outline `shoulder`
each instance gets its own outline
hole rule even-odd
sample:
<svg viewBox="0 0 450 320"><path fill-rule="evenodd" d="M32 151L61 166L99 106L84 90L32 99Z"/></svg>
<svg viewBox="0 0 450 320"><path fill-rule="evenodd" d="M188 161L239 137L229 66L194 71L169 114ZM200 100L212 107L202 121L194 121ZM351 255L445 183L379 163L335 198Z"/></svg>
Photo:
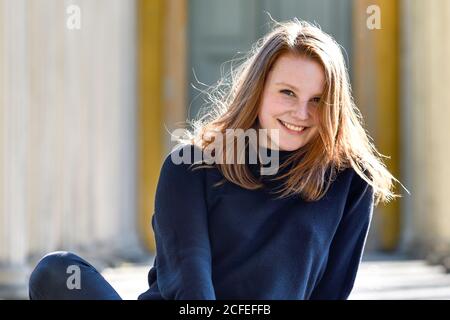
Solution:
<svg viewBox="0 0 450 320"><path fill-rule="evenodd" d="M357 207L369 209L373 206L374 200L374 190L371 184L358 172L354 168L350 167L350 168L345 169L343 173L346 177L348 185L348 189L346 203L346 207L348 212L352 212ZM368 174L367 171L363 171L364 174Z"/></svg>
<svg viewBox="0 0 450 320"><path fill-rule="evenodd" d="M341 184L341 187L346 186L348 194L357 193L360 191L363 192L367 190L372 188L371 184L356 170L352 166L347 168L343 169L336 174L336 180L339 180ZM367 170L362 172L367 175L368 174Z"/></svg>
<svg viewBox="0 0 450 320"><path fill-rule="evenodd" d="M201 168L202 156L202 150L197 146L190 144L180 144L175 147L165 158L162 165L160 175L160 179L173 180L182 182L183 179L201 178L204 173L204 169Z"/></svg>
<svg viewBox="0 0 450 320"><path fill-rule="evenodd" d="M348 169L350 172L351 176L350 193L354 193L358 194L365 193L373 193L373 188L371 184L367 181L369 178L369 174L367 170L363 170L364 178L361 173L357 172L354 168L350 168Z"/></svg>

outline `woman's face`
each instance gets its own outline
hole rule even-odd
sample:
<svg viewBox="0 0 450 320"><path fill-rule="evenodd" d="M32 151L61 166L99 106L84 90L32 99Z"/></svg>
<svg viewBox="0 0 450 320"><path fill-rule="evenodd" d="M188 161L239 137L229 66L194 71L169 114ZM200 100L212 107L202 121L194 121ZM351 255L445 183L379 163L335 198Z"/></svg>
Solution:
<svg viewBox="0 0 450 320"><path fill-rule="evenodd" d="M262 95L258 113L259 127L265 129L279 129L279 150L293 151L299 149L309 142L318 132L318 115L317 110L319 106L319 102L322 95L325 82L325 77L323 69L320 64L309 58L291 53L287 53L280 56L275 62L267 77Z"/></svg>

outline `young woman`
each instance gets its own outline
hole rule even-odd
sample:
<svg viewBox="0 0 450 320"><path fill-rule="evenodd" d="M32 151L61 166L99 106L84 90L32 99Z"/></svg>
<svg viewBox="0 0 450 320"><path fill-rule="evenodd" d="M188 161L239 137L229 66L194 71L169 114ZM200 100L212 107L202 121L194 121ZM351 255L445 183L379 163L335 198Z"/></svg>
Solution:
<svg viewBox="0 0 450 320"><path fill-rule="evenodd" d="M351 292L362 254L374 207L380 201L386 202L397 196L392 191L394 178L388 171L362 125L362 117L353 102L346 68L339 45L320 29L305 22L295 20L279 24L256 45L245 61L231 75L228 90L212 97L208 114L196 122L187 140L164 160L159 179L152 222L156 237L157 255L148 277L149 289L138 299L346 299ZM47 255L39 263L30 278L30 299L121 299L114 290L89 263L72 253L58 252ZM231 129L276 131L279 137L257 145L259 151L278 155L279 171L270 175L261 175L261 161L240 163L218 162L206 165L193 157L214 145L215 155L235 154L234 143L218 147L216 138L212 139L210 134L224 134ZM81 290L67 290L67 265L81 266ZM176 164L174 155L191 160ZM246 143L246 157L254 144Z"/></svg>

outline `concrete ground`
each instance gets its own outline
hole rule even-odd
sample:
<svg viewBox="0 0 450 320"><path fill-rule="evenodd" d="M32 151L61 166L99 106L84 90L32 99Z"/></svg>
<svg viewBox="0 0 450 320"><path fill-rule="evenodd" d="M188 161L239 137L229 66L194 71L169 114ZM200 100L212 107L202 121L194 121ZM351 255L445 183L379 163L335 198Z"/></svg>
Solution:
<svg viewBox="0 0 450 320"><path fill-rule="evenodd" d="M412 260L394 255L373 255L363 260L350 299L359 300L450 300L450 274L446 274L444 267L438 265L434 266L429 265L423 260Z"/></svg>
<svg viewBox="0 0 450 320"><path fill-rule="evenodd" d="M354 300L360 299L365 300L403 300L426 299L450 299L450 275L444 273L443 267L427 265L425 261L421 260L410 260L398 255L388 255L373 254L365 256L357 277L353 291L349 299ZM148 262L137 264L124 264L117 268L104 269L102 273L105 277L119 293L124 299L135 300L140 293L144 292L147 288L147 274L150 267L153 263L152 258Z"/></svg>
<svg viewBox="0 0 450 320"><path fill-rule="evenodd" d="M123 299L128 300L136 300L139 294L145 292L148 288L147 275L150 268L153 264L153 259L151 259L147 262L136 264L124 264L119 267L104 269L101 273L105 278L116 290Z"/></svg>

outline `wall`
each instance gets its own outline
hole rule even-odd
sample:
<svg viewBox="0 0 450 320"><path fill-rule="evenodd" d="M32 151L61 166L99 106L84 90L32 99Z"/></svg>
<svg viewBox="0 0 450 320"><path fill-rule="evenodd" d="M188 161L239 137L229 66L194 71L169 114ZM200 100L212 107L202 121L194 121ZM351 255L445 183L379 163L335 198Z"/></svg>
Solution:
<svg viewBox="0 0 450 320"><path fill-rule="evenodd" d="M99 263L107 263L119 258L135 257L138 246L135 202L136 167L135 125L136 109L136 61L135 2L122 0L72 1L48 0L33 1L19 0L0 0L0 234L0 296L23 296L30 267L46 252L61 249L75 251ZM81 9L81 30L66 29L66 7L75 2Z"/></svg>

